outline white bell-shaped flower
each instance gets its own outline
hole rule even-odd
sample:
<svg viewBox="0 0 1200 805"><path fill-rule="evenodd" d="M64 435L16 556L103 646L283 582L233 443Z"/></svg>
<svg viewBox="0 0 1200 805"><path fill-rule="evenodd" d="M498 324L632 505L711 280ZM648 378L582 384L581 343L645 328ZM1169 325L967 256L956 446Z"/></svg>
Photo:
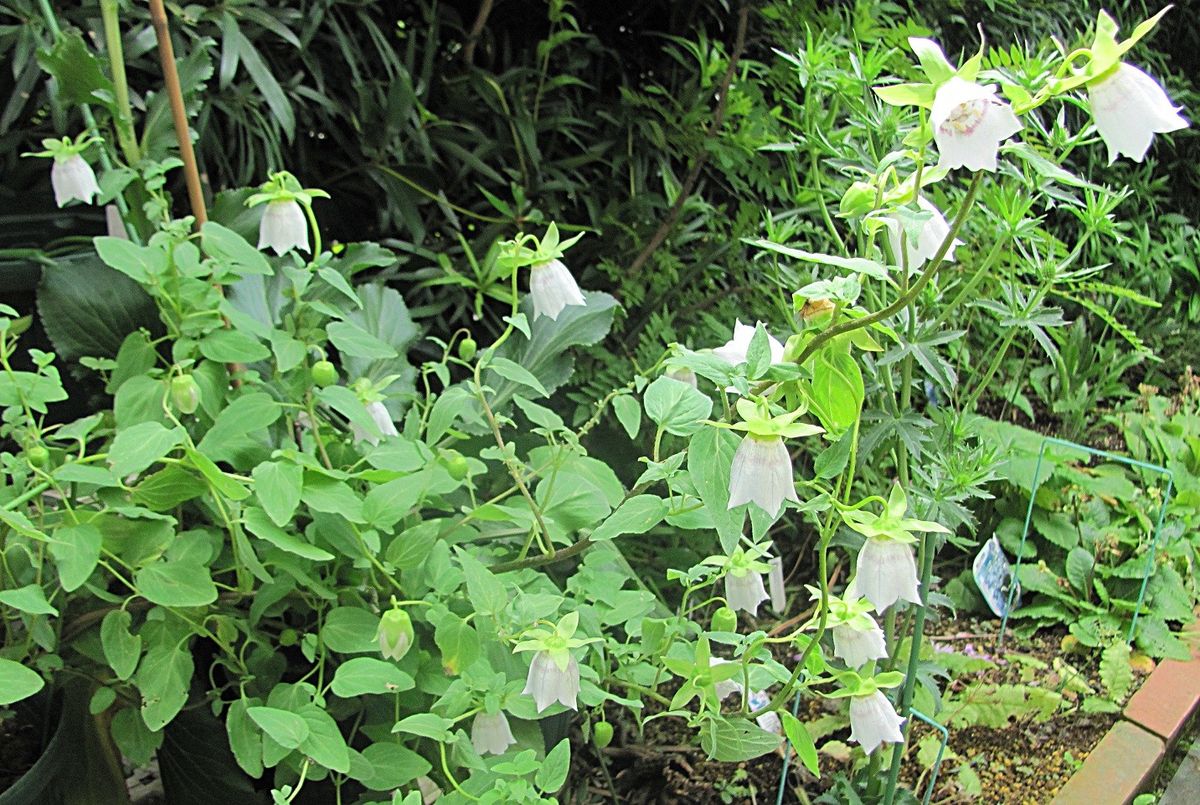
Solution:
<svg viewBox="0 0 1200 805"><path fill-rule="evenodd" d="M870 754L883 743L899 743L904 741L900 727L905 720L898 715L890 702L882 692L877 690L870 694L863 696L852 696L849 708L851 727L850 739L860 744L866 753Z"/></svg>
<svg viewBox="0 0 1200 805"><path fill-rule="evenodd" d="M1188 127L1188 122L1178 114L1180 108L1173 105L1161 85L1152 77L1131 64L1121 63L1088 86L1089 98L1097 130L1107 146L1110 165L1122 154L1138 162L1143 160L1152 142L1155 133L1165 133Z"/></svg>
<svg viewBox="0 0 1200 805"><path fill-rule="evenodd" d="M747 503L753 502L773 517L778 515L784 500L799 502L795 487L791 457L781 437L777 436L763 437L747 434L742 440L735 453L731 467L728 509Z"/></svg>
<svg viewBox="0 0 1200 805"><path fill-rule="evenodd" d="M832 628L835 656L842 659L851 668L858 668L872 660L882 659L888 656L884 634L876 622L867 615L860 616L870 620L870 628L860 629L853 623L838 624Z"/></svg>
<svg viewBox="0 0 1200 805"><path fill-rule="evenodd" d="M870 601L877 612L881 612L899 600L920 604L918 575L912 549L909 544L892 540L871 538L866 540L858 555L855 576L846 591L846 598L864 597Z"/></svg>
<svg viewBox="0 0 1200 805"><path fill-rule="evenodd" d="M930 218L923 222L918 237L914 239L910 234L903 239L907 254L907 266L910 271L917 271L936 255L942 243L949 234L950 228L944 216L937 207L922 196L917 203L919 209L930 214ZM889 216L883 220L886 225L893 254L898 261L902 259L901 240L903 225L899 217ZM954 261L954 250L963 242L955 239L948 248L944 260Z"/></svg>
<svg viewBox="0 0 1200 805"><path fill-rule="evenodd" d="M974 171L981 170L995 171L997 167L997 156L1000 143L1020 131L1022 126L1013 113L1010 106L997 98L995 85L982 86L955 76L937 88L931 112L931 121L939 154L939 166L948 169L964 167Z"/></svg>
<svg viewBox="0 0 1200 805"><path fill-rule="evenodd" d="M296 200L276 200L266 203L260 223L258 249L270 248L279 256L294 248L309 253L308 227L304 212Z"/></svg>
<svg viewBox="0 0 1200 805"><path fill-rule="evenodd" d="M56 158L51 169L51 181L57 206L61 208L74 199L90 204L94 196L101 193L95 174L89 163L77 152L63 158Z"/></svg>
<svg viewBox="0 0 1200 805"><path fill-rule="evenodd" d="M373 401L365 404L366 410L382 437L399 436L398 432L387 409L381 401ZM364 441L374 446L379 444L381 439L352 421L350 424L354 442L358 444Z"/></svg>
<svg viewBox="0 0 1200 805"><path fill-rule="evenodd" d="M758 605L768 597L761 574L751 569L740 568L735 570L731 570L724 576L725 596L730 608L744 611L756 617ZM740 569L742 575L737 575Z"/></svg>
<svg viewBox="0 0 1200 805"><path fill-rule="evenodd" d="M720 680L715 682L714 687L719 700L723 701L735 693L740 693L743 689L742 684L738 681L738 677L730 677L732 678ZM719 657L710 657L709 661L710 667L714 667L725 664L729 662Z"/></svg>
<svg viewBox="0 0 1200 805"><path fill-rule="evenodd" d="M486 754L502 755L508 747L516 743L507 718L503 711L499 711L493 714L482 712L476 714L472 722L471 731L471 742L476 752L481 755Z"/></svg>
<svg viewBox="0 0 1200 805"><path fill-rule="evenodd" d="M578 665L573 656L569 658L565 668L560 668L547 651L538 651L534 657L528 673L526 686L521 693L530 695L534 698L539 714L556 701L573 710L577 710L576 698L580 690L580 674Z"/></svg>
<svg viewBox="0 0 1200 805"><path fill-rule="evenodd" d="M579 287L567 267L560 260L554 259L547 262L532 266L529 281L535 320L543 315L555 321L565 307L570 305L585 306L586 301Z"/></svg>
<svg viewBox="0 0 1200 805"><path fill-rule="evenodd" d="M747 353L752 339L756 331L756 326L746 325L736 320L732 339L722 346L712 350L713 354L731 365L735 366L747 360ZM768 341L771 357L771 364L783 362L784 352L784 345L768 333Z"/></svg>

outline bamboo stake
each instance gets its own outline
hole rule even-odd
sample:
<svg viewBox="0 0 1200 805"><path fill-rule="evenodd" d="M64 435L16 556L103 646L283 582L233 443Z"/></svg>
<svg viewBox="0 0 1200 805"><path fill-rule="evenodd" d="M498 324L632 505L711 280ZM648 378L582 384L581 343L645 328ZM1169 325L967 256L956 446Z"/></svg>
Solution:
<svg viewBox="0 0 1200 805"><path fill-rule="evenodd" d="M207 213L191 138L168 25L168 21L162 0L149 0L151 21L157 38L159 54L181 155L189 199L197 228L207 222Z"/></svg>

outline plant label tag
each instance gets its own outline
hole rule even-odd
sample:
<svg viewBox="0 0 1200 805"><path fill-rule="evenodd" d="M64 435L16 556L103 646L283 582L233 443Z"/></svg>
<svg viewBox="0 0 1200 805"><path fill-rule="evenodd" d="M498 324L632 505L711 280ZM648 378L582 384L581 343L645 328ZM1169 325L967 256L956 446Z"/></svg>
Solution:
<svg viewBox="0 0 1200 805"><path fill-rule="evenodd" d="M1005 617L1008 613L1007 602L1010 585L1014 582L1012 569L998 540L993 536L984 545L975 558L973 564L973 577L984 599L996 617ZM1017 593L1014 599L1014 608L1020 608L1020 589L1018 584Z"/></svg>

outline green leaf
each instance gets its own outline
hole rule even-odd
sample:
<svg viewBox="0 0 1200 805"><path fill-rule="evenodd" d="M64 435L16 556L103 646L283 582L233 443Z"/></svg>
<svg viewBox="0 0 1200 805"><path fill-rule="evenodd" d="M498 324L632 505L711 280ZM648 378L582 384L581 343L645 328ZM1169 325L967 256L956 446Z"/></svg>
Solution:
<svg viewBox="0 0 1200 805"><path fill-rule="evenodd" d="M1078 592L1083 593L1088 590L1092 578L1094 559L1091 553L1085 549L1077 546L1068 553L1065 565L1065 574L1068 580Z"/></svg>
<svg viewBox="0 0 1200 805"><path fill-rule="evenodd" d="M295 115L289 100L267 64L252 43L236 26L228 34L231 46L235 47L240 59L274 117L279 123L287 140L291 141L295 133Z"/></svg>
<svg viewBox="0 0 1200 805"><path fill-rule="evenodd" d="M135 244L124 238L103 236L95 238L93 242L97 252L105 264L125 275L140 285L150 284L152 280L165 272L168 266L167 252L160 246L143 246Z"/></svg>
<svg viewBox="0 0 1200 805"><path fill-rule="evenodd" d="M350 770L350 760L349 749L336 721L324 710L312 703L300 708L299 714L308 726L308 735L300 744L298 748L302 753L320 765L337 772L346 773Z"/></svg>
<svg viewBox="0 0 1200 805"><path fill-rule="evenodd" d="M612 539L625 534L643 534L661 522L666 515L669 508L665 501L656 496L645 494L632 497L624 502L590 535L590 539L594 542Z"/></svg>
<svg viewBox="0 0 1200 805"><path fill-rule="evenodd" d="M761 756L776 749L781 741L781 737L763 729L756 724L745 719L728 719L720 717L712 717L706 721L701 729L700 736L701 745L711 758L724 762L741 762Z"/></svg>
<svg viewBox="0 0 1200 805"><path fill-rule="evenodd" d="M397 352L392 346L349 321L331 322L326 327L326 332L330 340L340 352L350 356L375 360L397 358Z"/></svg>
<svg viewBox="0 0 1200 805"><path fill-rule="evenodd" d="M271 355L270 350L253 336L243 331L231 329L217 329L205 335L199 346L201 354L208 359L222 363L250 363L268 359Z"/></svg>
<svg viewBox="0 0 1200 805"><path fill-rule="evenodd" d="M255 494L263 510L276 525L282 527L290 523L300 502L303 485L303 470L299 465L281 461L273 461L259 464L253 469L252 476L255 482Z"/></svg>
<svg viewBox="0 0 1200 805"><path fill-rule="evenodd" d="M128 475L141 472L164 457L183 442L187 433L180 427L168 429L156 422L143 422L120 431L114 439L108 453L108 459L115 474L122 478Z"/></svg>
<svg viewBox="0 0 1200 805"><path fill-rule="evenodd" d="M1108 694L1109 699L1115 702L1122 702L1128 694L1133 684L1133 673L1130 661L1131 650L1128 644L1122 641L1106 647L1103 651L1099 669L1100 679Z"/></svg>
<svg viewBox="0 0 1200 805"><path fill-rule="evenodd" d="M322 627L320 634L322 641L329 649L341 653L366 653L379 651L378 630L380 621L379 616L359 607L338 607L329 612Z"/></svg>
<svg viewBox="0 0 1200 805"><path fill-rule="evenodd" d="M29 697L40 691L45 685L45 680L36 672L14 661L0 658L0 706L5 706Z"/></svg>
<svg viewBox="0 0 1200 805"><path fill-rule="evenodd" d="M247 529L257 537L286 552L314 561L326 561L334 559L334 555L275 525L261 508L247 508L242 515Z"/></svg>
<svg viewBox="0 0 1200 805"><path fill-rule="evenodd" d="M575 346L589 346L597 343L609 333L618 303L608 294L595 292L584 292L586 306L573 305L565 307L556 320L543 317L534 322L531 339L513 336L498 353L499 357L509 358L535 376L547 394L551 394L571 377L574 364L570 349ZM488 372L483 383L497 390L492 404L498 408L504 406L521 385L513 381L504 382L495 372ZM527 316L532 316L532 302L526 297L522 302L522 312Z"/></svg>
<svg viewBox="0 0 1200 805"><path fill-rule="evenodd" d="M0 590L0 602L23 612L35 615L58 615L58 610L50 605L41 586L37 584L31 584L16 589Z"/></svg>
<svg viewBox="0 0 1200 805"><path fill-rule="evenodd" d="M250 491L238 481L225 473L210 459L199 451L188 448L185 451L189 461L202 473L215 492L223 496L236 501L242 500L250 495Z"/></svg>
<svg viewBox="0 0 1200 805"><path fill-rule="evenodd" d="M818 778L820 777L818 756L814 741L804 724L788 712L782 712L781 717L785 733L792 747L811 774Z"/></svg>
<svg viewBox="0 0 1200 805"><path fill-rule="evenodd" d="M429 477L427 473L419 473L371 487L363 502L362 517L367 523L378 528L389 529L406 516L425 494Z"/></svg>
<svg viewBox="0 0 1200 805"><path fill-rule="evenodd" d="M167 512L187 501L198 497L206 492L208 487L201 478L179 465L168 465L161 470L144 478L132 491L133 501L156 512Z"/></svg>
<svg viewBox="0 0 1200 805"><path fill-rule="evenodd" d="M437 623L435 630L435 641L442 654L442 664L447 673L456 675L469 666L479 657L481 650L479 636L472 627L456 615L450 613Z"/></svg>
<svg viewBox="0 0 1200 805"><path fill-rule="evenodd" d="M345 699L366 694L382 694L407 691L415 688L415 682L411 676L397 668L393 663L369 657L357 657L339 665L334 675L331 687L334 694Z"/></svg>
<svg viewBox="0 0 1200 805"><path fill-rule="evenodd" d="M711 414L712 400L689 384L662 375L647 387L643 395L643 402L647 416L667 432L682 436L689 436L704 426L704 421Z"/></svg>
<svg viewBox="0 0 1200 805"><path fill-rule="evenodd" d="M156 356L152 349L142 349L137 357L141 360L149 359L149 364L131 368L130 356L122 354L122 347L130 336L139 340L139 347L148 343L138 330L143 328L152 333L158 334L163 329L154 300L137 283L106 265L94 254L67 256L43 266L37 297L39 320L54 346L55 352L65 359L74 360L84 356L118 358L118 368L113 373L109 392L113 393L130 376L142 374L154 365Z"/></svg>
<svg viewBox="0 0 1200 805"><path fill-rule="evenodd" d="M212 604L217 598L217 590L212 580L208 567L198 563L186 562L157 562L141 568L135 575L135 584L139 593L151 602L166 606L192 607Z"/></svg>
<svg viewBox="0 0 1200 805"><path fill-rule="evenodd" d="M143 659L137 673L137 685L142 695L142 717L147 727L152 731L158 731L173 719L186 703L190 681L194 668L192 653L185 642L180 644L153 645Z"/></svg>
<svg viewBox="0 0 1200 805"><path fill-rule="evenodd" d="M382 391L391 399L414 389L416 372L405 356L421 332L413 321L401 294L395 289L379 283L370 283L356 288L361 307L347 313L346 320L355 324L378 341L391 347L391 355L385 358L371 359L344 354L342 362L348 378L366 377L376 383L389 376L397 378ZM347 255L356 247L348 247Z"/></svg>
<svg viewBox="0 0 1200 805"><path fill-rule="evenodd" d="M100 632L102 649L106 660L118 678L123 681L130 678L137 667L141 654L142 641L140 637L130 634L131 614L124 610L111 610L103 619Z"/></svg>
<svg viewBox="0 0 1200 805"><path fill-rule="evenodd" d="M114 91L113 84L104 73L99 61L90 51L79 33L71 32L56 36L54 48L37 52L37 61L44 70L55 78L55 103L73 107L85 104L99 104L112 111L114 107Z"/></svg>
<svg viewBox="0 0 1200 805"><path fill-rule="evenodd" d="M534 780L536 787L548 794L552 794L558 791L565 783L569 772L571 759L570 740L565 738L558 742L552 750L546 754L545 758L538 768Z"/></svg>
<svg viewBox="0 0 1200 805"><path fill-rule="evenodd" d="M394 725L392 729L392 733L405 733L428 738L441 742L449 742L453 737L450 730L453 725L451 720L432 713L417 713L404 718Z"/></svg>
<svg viewBox="0 0 1200 805"><path fill-rule="evenodd" d="M203 251L223 266L233 269L233 273L240 275L248 274L273 275L273 270L263 254L240 235L216 222L208 220L201 229L201 240Z"/></svg>
<svg viewBox="0 0 1200 805"><path fill-rule="evenodd" d="M801 261L833 266L869 276L873 278L886 281L889 276L888 268L878 262L862 258L847 258L834 255L810 252L782 245L764 239L746 240L749 245L765 249Z"/></svg>
<svg viewBox="0 0 1200 805"><path fill-rule="evenodd" d="M509 605L509 596L502 581L469 552L461 548L456 548L456 552L465 577L470 602L476 611L493 617L503 611Z"/></svg>
<svg viewBox="0 0 1200 805"><path fill-rule="evenodd" d="M375 743L365 748L361 753L372 767L374 774L368 779L361 782L372 791L390 791L406 785L432 769L431 764L420 755L393 741Z"/></svg>
<svg viewBox="0 0 1200 805"><path fill-rule="evenodd" d="M641 427L641 407L636 397L631 394L622 394L613 399L612 404L616 417L631 439L636 439Z"/></svg>
<svg viewBox="0 0 1200 805"><path fill-rule="evenodd" d="M59 575L59 581L66 592L72 592L84 584L97 566L101 551L103 536L95 526L88 523L81 523L76 525L61 526L54 531L52 540L49 544L50 555L54 558Z"/></svg>
<svg viewBox="0 0 1200 805"><path fill-rule="evenodd" d="M290 749L297 749L310 736L310 727L305 718L287 710L263 706L247 707L247 716L273 740L281 746Z"/></svg>
<svg viewBox="0 0 1200 805"><path fill-rule="evenodd" d="M239 699L230 705L226 715L226 731L231 749L238 764L249 776L256 778L260 777L263 771L262 756L262 737L249 717L248 712L249 705L245 699Z"/></svg>
<svg viewBox="0 0 1200 805"><path fill-rule="evenodd" d="M532 389L543 397L549 396L547 391L536 377L525 368L511 360L501 357L494 357L488 364L489 368L504 378Z"/></svg>
<svg viewBox="0 0 1200 805"><path fill-rule="evenodd" d="M733 457L739 442L738 437L726 430L715 428L704 428L693 437L688 448L688 471L707 512L712 519L719 536L722 548L727 552L732 551L742 536L745 513L743 506L733 510L728 509L730 471Z"/></svg>
<svg viewBox="0 0 1200 805"><path fill-rule="evenodd" d="M218 415L213 425L196 447L213 461L228 461L234 464L243 448L258 446L246 435L266 428L277 420L282 414L282 408L269 394L257 392L236 398Z"/></svg>

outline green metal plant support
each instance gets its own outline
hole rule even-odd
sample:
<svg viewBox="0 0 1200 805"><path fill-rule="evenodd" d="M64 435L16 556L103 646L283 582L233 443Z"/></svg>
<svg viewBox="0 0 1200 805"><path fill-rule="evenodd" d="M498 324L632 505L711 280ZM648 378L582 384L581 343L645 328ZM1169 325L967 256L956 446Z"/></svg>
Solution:
<svg viewBox="0 0 1200 805"><path fill-rule="evenodd" d="M922 721L940 733L941 741L934 763L931 768L931 775L924 795L922 799L922 805L929 805L934 792L943 757L948 744L949 736L947 728L921 712L910 708L909 715Z"/></svg>
<svg viewBox="0 0 1200 805"><path fill-rule="evenodd" d="M1022 535L1016 558L1005 610L1002 620L997 648L1003 650L1007 624L1018 587L1019 571L1032 519L1035 497L1041 478L1042 468L1048 446L1055 445L1083 452L1093 456L1165 476L1167 480L1166 489L1159 509L1134 613L1125 642L1132 642L1136 632L1137 623L1144 601L1148 582L1155 565L1156 552L1166 513L1173 491L1174 477L1169 469L1110 452L1054 437L1045 437L1042 442L1032 481L1030 496Z"/></svg>

